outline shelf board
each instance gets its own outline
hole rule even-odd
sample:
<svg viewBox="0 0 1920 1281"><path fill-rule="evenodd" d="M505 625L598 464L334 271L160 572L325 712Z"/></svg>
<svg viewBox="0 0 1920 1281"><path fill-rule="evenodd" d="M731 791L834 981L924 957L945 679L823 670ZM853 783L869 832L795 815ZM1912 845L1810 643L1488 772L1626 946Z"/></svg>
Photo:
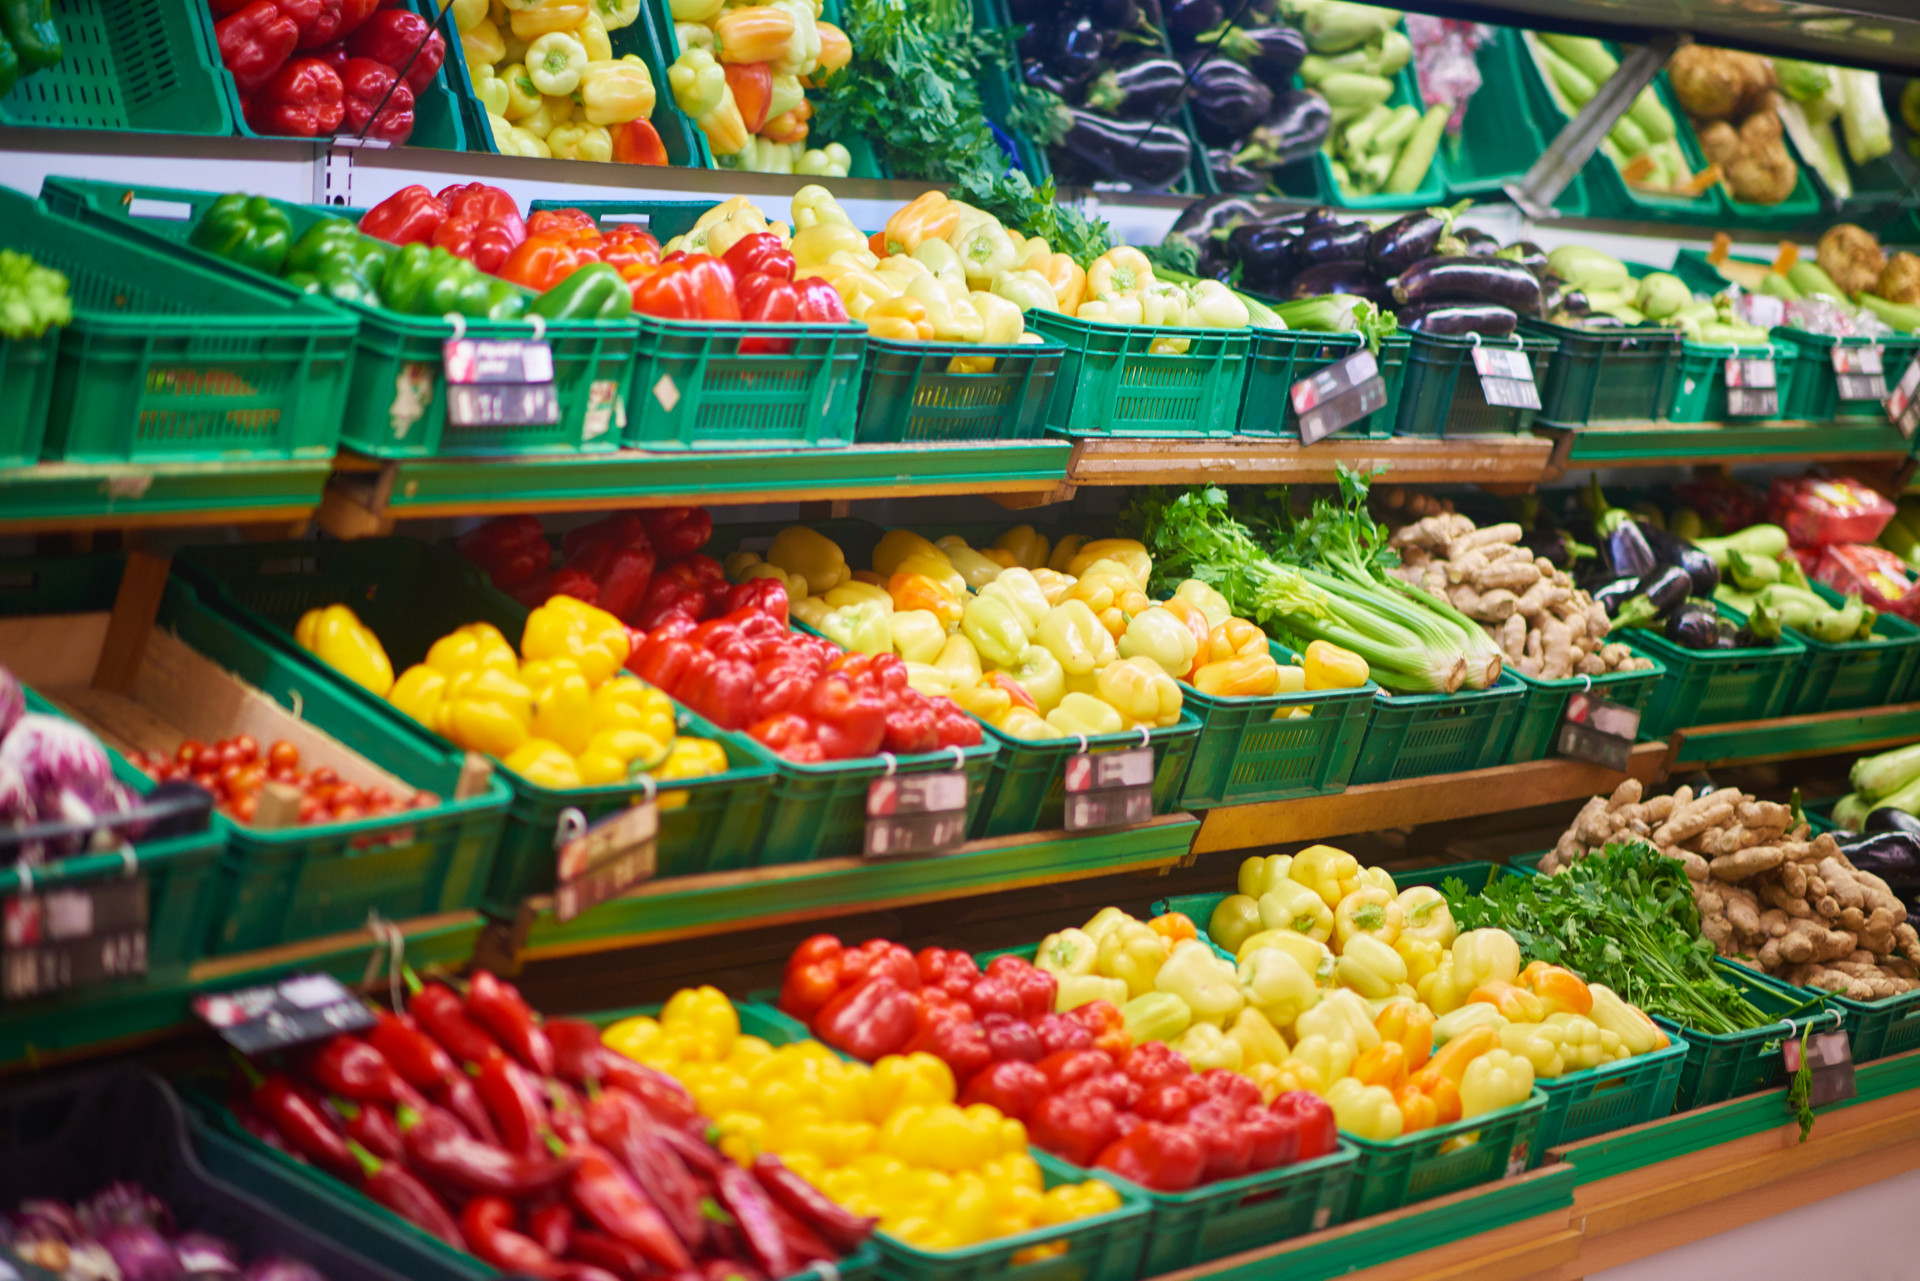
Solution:
<svg viewBox="0 0 1920 1281"><path fill-rule="evenodd" d="M51 462L24 467L0 468L0 532L45 532L133 527L173 527L303 521L314 511L333 465L332 458L293 460L239 459L207 462L86 464Z"/></svg>
<svg viewBox="0 0 1920 1281"><path fill-rule="evenodd" d="M1863 752L1892 747L1920 739L1920 702L1785 718L1697 727L1676 732L1672 737L1673 752L1667 767L1706 768L1721 764L1770 762L1847 752Z"/></svg>
<svg viewBox="0 0 1920 1281"><path fill-rule="evenodd" d="M1227 437L1199 439L1086 438L1075 442L1067 479L1077 485L1335 483L1341 466L1363 470L1385 466L1385 483L1469 483L1528 486L1549 478L1553 442L1532 436L1489 436L1449 438L1397 437L1384 439L1329 437L1310 446L1282 438Z"/></svg>
<svg viewBox="0 0 1920 1281"><path fill-rule="evenodd" d="M1683 465L1702 462L1755 463L1798 460L1899 461L1908 455L1909 443L1890 422L1854 419L1820 423L1788 421L1765 424L1678 424L1669 422L1611 423L1568 431L1545 429L1557 437L1555 457L1561 467L1615 467Z"/></svg>
<svg viewBox="0 0 1920 1281"><path fill-rule="evenodd" d="M553 917L548 897L532 901L535 916L524 954L527 960L544 959L821 918L856 910L875 910L1172 865L1187 856L1199 824L1187 815L1175 813L1139 827L1077 834L1047 832L969 843L944 856L875 863L852 857L656 881L564 924Z"/></svg>

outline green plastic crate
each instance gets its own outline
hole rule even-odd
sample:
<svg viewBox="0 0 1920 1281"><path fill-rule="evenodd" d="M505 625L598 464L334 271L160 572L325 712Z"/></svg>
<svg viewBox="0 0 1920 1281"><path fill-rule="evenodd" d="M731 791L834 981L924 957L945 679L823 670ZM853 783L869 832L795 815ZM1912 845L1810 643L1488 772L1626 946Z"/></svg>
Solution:
<svg viewBox="0 0 1920 1281"><path fill-rule="evenodd" d="M263 831L216 813L214 824L227 833L218 926L209 945L213 955L248 951L361 928L372 909L393 920L477 907L495 853L509 792L496 777L476 796L435 807L344 822ZM189 584L176 577L167 586L156 621L202 655L408 785L451 798L460 772L460 758L415 728L369 712L362 701L342 694L343 683L293 661L249 628L237 627L205 606ZM123 558L105 554L91 557L11 562L0 568L0 614L19 616L112 610ZM128 767L125 775L144 793L152 780Z"/></svg>
<svg viewBox="0 0 1920 1281"><path fill-rule="evenodd" d="M627 402L626 445L653 450L768 449L847 445L855 439L859 405L858 387L868 342L863 325L677 321L638 315L639 337ZM741 353L743 339L777 339L791 345L786 353Z"/></svg>
<svg viewBox="0 0 1920 1281"><path fill-rule="evenodd" d="M1330 159L1325 149L1316 152L1313 159L1319 181L1321 201L1338 208L1372 210L1409 210L1438 206L1444 202L1447 190L1447 176L1444 147L1435 148L1433 160L1418 186L1411 192L1402 194L1350 195L1342 188L1333 171ZM1426 104L1420 93L1413 67L1410 63L1394 77L1395 89L1385 104L1391 107L1411 105L1425 112Z"/></svg>
<svg viewBox="0 0 1920 1281"><path fill-rule="evenodd" d="M1180 809L1196 809L1325 794L1344 790L1364 738L1378 687L1370 681L1360 688L1240 697L1210 696L1183 682L1183 706L1200 720L1200 729L1178 804ZM1298 664L1299 656L1276 642L1269 641L1270 654L1281 664Z"/></svg>
<svg viewBox="0 0 1920 1281"><path fill-rule="evenodd" d="M1444 162L1448 204L1464 199L1504 199L1506 185L1520 182L1551 141L1555 132L1542 126L1526 92L1524 62L1530 62L1517 29L1493 28L1493 37L1481 45L1475 56L1483 79L1469 100L1459 133L1444 135L1440 150ZM1560 213L1578 217L1585 214L1585 198L1578 174L1554 203Z"/></svg>
<svg viewBox="0 0 1920 1281"><path fill-rule="evenodd" d="M997 761L997 746L990 727L982 745L890 758L869 758L806 764L777 759L769 798L757 845L761 865L807 862L820 859L862 856L865 835L867 794L870 782L889 773L913 774L962 769L967 777L968 829L973 830L983 812Z"/></svg>
<svg viewBox="0 0 1920 1281"><path fill-rule="evenodd" d="M1857 1063L1899 1055L1920 1046L1920 989L1875 1001L1862 1001L1817 989L1793 986L1771 976L1760 976L1768 983L1794 995L1795 999L1805 1001L1824 996L1828 1008L1839 1011L1848 1034L1853 1059Z"/></svg>
<svg viewBox="0 0 1920 1281"><path fill-rule="evenodd" d="M1573 428L1604 421L1649 421L1664 416L1680 371L1682 335L1678 331L1649 325L1607 330L1589 330L1522 318L1520 325L1523 334L1552 339L1558 344L1540 391L1542 405L1537 421L1544 425Z"/></svg>
<svg viewBox="0 0 1920 1281"><path fill-rule="evenodd" d="M1298 437L1298 417L1293 408L1290 392L1293 384L1345 359L1363 346L1364 340L1358 333L1326 334L1295 330L1276 330L1255 326L1251 332L1238 425L1239 434L1261 438ZM1385 417L1379 411L1340 430L1342 435L1357 436L1369 434L1370 424Z"/></svg>
<svg viewBox="0 0 1920 1281"><path fill-rule="evenodd" d="M23 466L38 462L43 445L54 380L60 331L51 327L38 338L15 340L0 338L0 402L12 407L4 421L0 421L0 467Z"/></svg>
<svg viewBox="0 0 1920 1281"><path fill-rule="evenodd" d="M1718 1034L1681 1027L1657 1015L1655 1020L1670 1031L1680 1031L1689 1045L1676 1096L1675 1111L1687 1111L1787 1084L1787 1076L1779 1042L1788 1035L1798 1038L1810 1024L1816 1031L1840 1025L1844 1017L1836 1009L1805 1010L1807 1003L1826 994L1800 995L1800 990L1772 982L1755 972L1723 960L1715 960L1725 977L1749 1001L1768 1015L1778 1015L1779 1022L1734 1033Z"/></svg>
<svg viewBox="0 0 1920 1281"><path fill-rule="evenodd" d="M898 443L929 441L1034 439L1044 436L1046 415L1065 349L1059 343L987 345L914 343L868 338L856 439L859 444ZM991 357L994 368L985 372L962 372L952 369L952 362Z"/></svg>
<svg viewBox="0 0 1920 1281"><path fill-rule="evenodd" d="M1771 330L1771 338L1778 353L1777 368L1792 362L1791 400L1783 400L1782 418L1817 422L1843 418L1865 418L1886 422L1886 412L1880 400L1839 400L1837 380L1831 364L1831 350L1837 346L1880 345L1887 386L1891 389L1920 349L1920 338L1896 335L1838 338L1782 327Z"/></svg>
<svg viewBox="0 0 1920 1281"><path fill-rule="evenodd" d="M1685 341L1682 346L1680 372L1665 416L1676 423L1719 422L1728 420L1724 362L1732 357L1773 359L1775 368L1777 417L1785 417L1792 400L1792 381L1799 364L1792 352L1770 345L1711 345ZM1754 422L1752 415L1730 419L1737 422Z"/></svg>
<svg viewBox="0 0 1920 1281"><path fill-rule="evenodd" d="M292 627L306 609L345 602L380 637L398 673L423 658L434 641L457 626L479 621L491 623L517 644L528 610L489 586L478 569L449 552L406 538L341 543L246 544L184 549L175 563L209 605L233 624L255 630L288 659L322 674L355 702L418 734L427 732L385 701L336 675L293 643ZM676 709L682 730L720 741L729 758L728 771L662 788L656 875L664 877L751 866L755 835L772 774L771 758L746 736L718 732L684 709ZM482 904L493 911L511 913L525 895L551 888L554 871L553 843L562 808L576 807L591 821L645 794L645 784L623 784L559 791L541 788L504 769L499 775L513 794ZM435 734L429 737L449 751L458 749Z"/></svg>
<svg viewBox="0 0 1920 1281"><path fill-rule="evenodd" d="M1771 649L1690 650L1670 642L1653 630L1634 628L1619 637L1664 666L1666 678L1658 682L1642 717L1641 738L1662 738L1673 731L1694 726L1771 719L1783 714L1806 649L1790 635L1784 635Z"/></svg>
<svg viewBox="0 0 1920 1281"><path fill-rule="evenodd" d="M970 831L975 839L1063 829L1065 801L1064 771L1066 759L1083 749L1079 739L1025 740L1014 738L989 725L984 727L988 741L998 746L985 798ZM1175 811L1201 725L1192 713L1184 710L1178 725L1147 730L1147 742L1154 750L1155 772L1152 787L1154 815ZM1085 739L1085 748L1096 753L1142 746L1142 735L1136 730Z"/></svg>
<svg viewBox="0 0 1920 1281"><path fill-rule="evenodd" d="M1556 347L1555 340L1517 333L1508 339L1475 339L1479 336L1456 337L1413 332L1395 420L1395 434L1405 436L1448 437L1477 434L1526 434L1540 411L1488 405L1470 354L1479 345L1523 351L1532 365L1535 381L1544 393Z"/></svg>
<svg viewBox="0 0 1920 1281"><path fill-rule="evenodd" d="M1612 672L1592 677L1576 677L1551 681L1535 679L1517 670L1511 672L1526 690L1508 758L1515 763L1542 759L1554 753L1557 734L1570 695L1590 689L1600 696L1643 712L1666 671L1656 660L1651 670Z"/></svg>
<svg viewBox="0 0 1920 1281"><path fill-rule="evenodd" d="M1374 711L1350 782L1356 784L1473 770L1503 764L1520 718L1525 691L1513 673L1503 672L1497 685L1481 690L1462 689L1452 694L1394 694L1382 689L1376 694Z"/></svg>
<svg viewBox="0 0 1920 1281"><path fill-rule="evenodd" d="M1342 1131L1342 1138L1356 1149L1357 1157L1343 1221L1369 1217L1480 1184L1518 1175L1534 1163L1540 1150L1540 1127L1546 1104L1546 1096L1536 1088L1526 1102L1383 1142L1364 1139ZM1464 1145L1442 1150L1455 1143Z"/></svg>
<svg viewBox="0 0 1920 1281"><path fill-rule="evenodd" d="M309 300L245 284L48 212L48 206L9 189L0 189L0 246L20 251L68 276L75 318L58 336L46 421L45 458L87 462L330 457L335 451L353 352L354 321Z"/></svg>
<svg viewBox="0 0 1920 1281"><path fill-rule="evenodd" d="M1227 437L1236 432L1251 331L1095 323L1051 312L1034 311L1027 318L1034 332L1066 346L1046 419L1050 429L1071 436L1106 437ZM1184 354L1151 354L1150 345L1162 338L1185 340L1190 346Z"/></svg>
<svg viewBox="0 0 1920 1281"><path fill-rule="evenodd" d="M1915 676L1920 674L1920 628L1895 614L1880 614L1874 623L1875 640L1834 643L1823 642L1796 628L1786 631L1806 649L1805 657L1795 669L1791 689L1781 715L1794 716L1881 706L1901 701ZM1822 582L1812 582L1812 589L1831 605L1843 606L1845 598ZM1718 606L1736 620L1745 621L1745 613L1725 604Z"/></svg>
<svg viewBox="0 0 1920 1281"><path fill-rule="evenodd" d="M226 74L214 44L201 0L62 0L52 9L64 50L60 64L22 76L0 103L0 122L5 125L223 136L233 133L235 118L217 78Z"/></svg>
<svg viewBox="0 0 1920 1281"><path fill-rule="evenodd" d="M377 457L611 451L619 446L616 423L639 331L634 321L505 322L464 320L462 324L328 299L310 300L295 287L187 244L194 224L219 193L53 179L47 185L49 201L58 209L126 243L159 248L180 262L249 284L274 296L325 308L326 315L358 319L351 379L343 409L332 413L341 443ZM555 424L455 428L445 423L444 344L458 333L480 340L525 340L539 330L552 350L559 419ZM295 236L329 215L358 219L360 212L275 202L291 219Z"/></svg>

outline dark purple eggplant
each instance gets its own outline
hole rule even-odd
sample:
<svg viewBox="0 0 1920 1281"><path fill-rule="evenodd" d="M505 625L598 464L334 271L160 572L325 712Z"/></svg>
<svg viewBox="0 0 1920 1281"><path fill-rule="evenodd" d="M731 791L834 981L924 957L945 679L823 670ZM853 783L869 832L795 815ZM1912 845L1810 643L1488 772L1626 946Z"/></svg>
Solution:
<svg viewBox="0 0 1920 1281"><path fill-rule="evenodd" d="M1629 519L1602 529L1602 553L1608 564L1616 575L1628 575L1643 576L1656 567L1657 561L1636 524Z"/></svg>
<svg viewBox="0 0 1920 1281"><path fill-rule="evenodd" d="M1220 0L1170 0L1162 6L1168 32L1177 42L1190 43L1193 38L1220 25L1225 17Z"/></svg>
<svg viewBox="0 0 1920 1281"><path fill-rule="evenodd" d="M1854 867L1882 878L1891 886L1905 888L1920 884L1920 833L1908 828L1887 828L1865 833L1840 841L1843 852ZM1868 824L1872 824L1873 816L1892 808L1884 806L1868 815Z"/></svg>
<svg viewBox="0 0 1920 1281"><path fill-rule="evenodd" d="M1510 309L1489 303L1472 300L1443 299L1426 302L1409 304L1397 308L1397 317L1402 328L1435 335L1462 336L1476 333L1487 338L1504 338L1511 335L1517 324L1517 317Z"/></svg>
<svg viewBox="0 0 1920 1281"><path fill-rule="evenodd" d="M1292 247L1299 234L1297 225L1279 225L1264 223L1242 223L1229 234L1226 241L1226 256L1241 265L1244 287L1253 292L1272 295L1283 294L1292 275Z"/></svg>
<svg viewBox="0 0 1920 1281"><path fill-rule="evenodd" d="M1308 51L1304 36L1294 28L1282 24L1249 28L1231 27L1219 41L1218 48L1221 53L1245 65L1277 94L1290 89L1292 80Z"/></svg>
<svg viewBox="0 0 1920 1281"><path fill-rule="evenodd" d="M1191 160L1191 145L1183 129L1168 123L1114 121L1077 108L1067 108L1068 128L1063 137L1048 150L1055 166L1069 182L1090 183L1094 181L1125 182L1151 191L1172 186L1184 175Z"/></svg>
<svg viewBox="0 0 1920 1281"><path fill-rule="evenodd" d="M1346 220L1342 212L1334 208L1322 205L1313 207L1305 211L1302 217L1302 229L1308 231L1340 224Z"/></svg>
<svg viewBox="0 0 1920 1281"><path fill-rule="evenodd" d="M1321 149L1331 128L1331 110L1324 98L1312 89L1289 89L1274 92L1271 107L1263 120L1246 137L1246 146L1258 149L1257 159L1248 158L1246 162L1262 167L1275 168L1309 158Z"/></svg>
<svg viewBox="0 0 1920 1281"><path fill-rule="evenodd" d="M1053 26L1039 56L1047 71L1066 84L1082 83L1092 77L1098 69L1104 50L1101 28L1097 27L1089 17L1082 16L1070 21L1063 21Z"/></svg>
<svg viewBox="0 0 1920 1281"><path fill-rule="evenodd" d="M1579 561L1597 556L1597 550L1579 542L1565 529L1546 526L1544 520L1522 539L1522 544L1534 557L1543 557L1558 569L1569 570Z"/></svg>
<svg viewBox="0 0 1920 1281"><path fill-rule="evenodd" d="M1070 105L1077 105L1085 89L1085 83L1069 84L1054 76L1038 61L1028 61L1023 63L1021 74L1027 84L1054 94Z"/></svg>
<svg viewBox="0 0 1920 1281"><path fill-rule="evenodd" d="M1210 57L1191 70L1188 103L1196 134L1205 145L1218 147L1236 144L1264 120L1273 105L1273 92L1247 68L1228 60Z"/></svg>
<svg viewBox="0 0 1920 1281"><path fill-rule="evenodd" d="M1120 68L1107 68L1088 84L1083 103L1088 109L1119 119L1154 119L1178 103L1187 91L1187 72L1170 58L1154 57Z"/></svg>
<svg viewBox="0 0 1920 1281"><path fill-rule="evenodd" d="M1403 304L1443 298L1474 298L1498 304L1523 315L1537 314L1541 295L1539 283L1530 271L1517 264L1489 258L1468 256L1423 259L1404 271L1393 283L1394 298Z"/></svg>
<svg viewBox="0 0 1920 1281"><path fill-rule="evenodd" d="M1267 202L1249 200L1242 196L1221 194L1207 197L1187 205L1170 229L1169 235L1194 240L1210 237L1215 233L1228 233L1244 223L1266 223L1291 222L1297 225L1303 214L1275 214Z"/></svg>
<svg viewBox="0 0 1920 1281"><path fill-rule="evenodd" d="M1719 617L1711 604L1686 600L1668 616L1662 633L1666 639L1685 648L1697 650L1709 650L1719 648ZM1622 616L1627 614L1623 607Z"/></svg>
<svg viewBox="0 0 1920 1281"><path fill-rule="evenodd" d="M1381 279L1391 279L1431 254L1447 226L1446 221L1430 213L1419 212L1407 215L1373 232L1368 242L1366 256L1369 264Z"/></svg>
<svg viewBox="0 0 1920 1281"><path fill-rule="evenodd" d="M1501 248L1494 256L1504 260L1516 262L1526 267L1545 283L1544 278L1551 270L1546 252L1538 245L1529 241L1518 241Z"/></svg>
<svg viewBox="0 0 1920 1281"><path fill-rule="evenodd" d="M1500 248L1498 240L1489 234L1476 228L1463 227L1456 229L1455 234L1466 248L1468 254L1474 256L1494 256Z"/></svg>
<svg viewBox="0 0 1920 1281"><path fill-rule="evenodd" d="M1234 152L1224 148L1208 148L1205 153L1207 164L1215 185L1223 191L1256 192L1265 190L1268 184L1268 177L1262 172L1241 165Z"/></svg>
<svg viewBox="0 0 1920 1281"><path fill-rule="evenodd" d="M1710 600L1721 582L1719 570L1712 558L1685 540L1647 522L1637 521L1642 534L1659 563L1665 565L1676 565L1685 570L1692 583L1691 595Z"/></svg>
<svg viewBox="0 0 1920 1281"><path fill-rule="evenodd" d="M1363 297L1378 304L1383 301L1384 288L1373 280L1364 262L1355 261L1322 263L1305 269L1294 276L1286 297L1292 299L1314 297L1332 294L1343 294Z"/></svg>
<svg viewBox="0 0 1920 1281"><path fill-rule="evenodd" d="M1639 579L1635 577L1619 577L1601 586L1591 592L1592 598L1603 606L1610 618L1616 616L1621 606L1629 599L1635 595Z"/></svg>
<svg viewBox="0 0 1920 1281"><path fill-rule="evenodd" d="M1644 576L1637 586L1637 593L1647 597L1659 614L1666 615L1689 598L1692 585L1689 576L1678 565L1664 565L1656 568Z"/></svg>
<svg viewBox="0 0 1920 1281"><path fill-rule="evenodd" d="M1894 806L1882 805L1869 812L1864 822L1863 831L1868 834L1892 831L1905 832L1920 838L1920 819ZM1920 873L1920 865L1916 865L1915 871Z"/></svg>
<svg viewBox="0 0 1920 1281"><path fill-rule="evenodd" d="M1294 262L1297 271L1327 263L1359 263L1364 269L1366 246L1371 229L1363 222L1346 222L1306 228L1294 246Z"/></svg>

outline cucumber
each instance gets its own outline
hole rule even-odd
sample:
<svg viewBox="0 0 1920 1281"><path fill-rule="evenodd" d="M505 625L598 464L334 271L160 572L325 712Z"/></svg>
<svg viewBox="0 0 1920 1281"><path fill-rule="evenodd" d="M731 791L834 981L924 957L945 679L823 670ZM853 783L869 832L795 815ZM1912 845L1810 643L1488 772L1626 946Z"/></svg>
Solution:
<svg viewBox="0 0 1920 1281"><path fill-rule="evenodd" d="M1660 101L1658 94L1651 84L1642 90L1627 114L1652 142L1663 142L1673 140L1676 136L1676 127L1672 116Z"/></svg>
<svg viewBox="0 0 1920 1281"><path fill-rule="evenodd" d="M1548 32L1536 33L1537 37L1560 58L1580 71L1587 80L1596 86L1612 76L1618 68L1618 63L1599 40Z"/></svg>
<svg viewBox="0 0 1920 1281"><path fill-rule="evenodd" d="M1801 293L1791 282L1788 277L1770 270L1762 279L1759 293L1787 300L1797 300L1802 297Z"/></svg>
<svg viewBox="0 0 1920 1281"><path fill-rule="evenodd" d="M1648 151L1653 145L1630 115L1621 117L1610 130L1608 135L1629 159Z"/></svg>
<svg viewBox="0 0 1920 1281"><path fill-rule="evenodd" d="M1540 51L1542 61L1555 86L1576 111L1590 101L1597 91L1596 84L1575 66L1543 47Z"/></svg>
<svg viewBox="0 0 1920 1281"><path fill-rule="evenodd" d="M1332 109L1336 111L1346 108L1366 109L1386 102L1395 90L1394 82L1386 78L1356 73L1336 73L1325 78L1316 87Z"/></svg>
<svg viewBox="0 0 1920 1281"><path fill-rule="evenodd" d="M1837 299L1843 296L1839 288L1816 262L1805 258L1797 259L1787 273L1788 279L1801 294L1824 294Z"/></svg>

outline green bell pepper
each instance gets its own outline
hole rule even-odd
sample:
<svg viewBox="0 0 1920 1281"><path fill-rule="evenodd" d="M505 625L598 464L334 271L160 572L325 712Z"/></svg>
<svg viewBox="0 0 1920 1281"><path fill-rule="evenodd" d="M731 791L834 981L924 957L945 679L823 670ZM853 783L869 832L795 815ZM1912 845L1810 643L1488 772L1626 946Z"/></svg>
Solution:
<svg viewBox="0 0 1920 1281"><path fill-rule="evenodd" d="M265 197L251 197L237 193L221 196L205 212L191 234L191 243L235 263L276 276L280 274L287 260L293 238L290 218Z"/></svg>
<svg viewBox="0 0 1920 1281"><path fill-rule="evenodd" d="M381 290L387 307L402 313L427 316L457 314L479 319L516 319L525 312L525 295L513 283L486 276L472 263L441 248L415 243L400 248L387 263Z"/></svg>
<svg viewBox="0 0 1920 1281"><path fill-rule="evenodd" d="M52 66L62 61L64 49L61 34L53 18L52 0L0 0L0 32L17 53L22 71L29 72Z"/></svg>
<svg viewBox="0 0 1920 1281"><path fill-rule="evenodd" d="M584 320L614 320L630 315L632 310L630 286L614 267L605 263L595 263L577 270L533 300L527 311L551 321Z"/></svg>
<svg viewBox="0 0 1920 1281"><path fill-rule="evenodd" d="M337 300L378 307L383 304L378 291L392 247L359 232L345 219L327 219L315 224L295 242L286 260L287 281L311 293L323 293Z"/></svg>

